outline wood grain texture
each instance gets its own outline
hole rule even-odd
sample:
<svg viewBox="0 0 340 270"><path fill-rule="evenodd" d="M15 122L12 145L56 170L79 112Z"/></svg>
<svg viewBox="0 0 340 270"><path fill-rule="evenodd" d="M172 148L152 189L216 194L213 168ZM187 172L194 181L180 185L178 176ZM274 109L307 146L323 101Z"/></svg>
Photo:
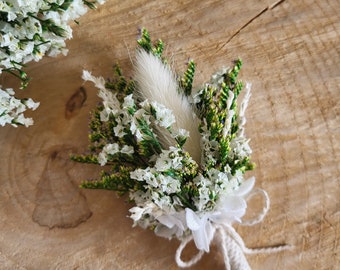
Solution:
<svg viewBox="0 0 340 270"><path fill-rule="evenodd" d="M33 79L28 88L19 94L41 102L39 109L31 114L36 124L28 129L7 127L0 129L0 269L161 269L176 270L174 254L179 242L175 240L169 241L155 236L152 232L132 227L132 222L127 216L130 205L110 191L78 190L74 188L81 180L96 177L99 167L74 163L67 158L69 150L79 152L86 150L88 114L98 101L95 89L90 85L85 85L86 92L77 92L83 84L81 78L82 69L89 69L96 75L110 76L112 64L119 62L126 74L131 74L133 56L138 27L145 26L154 38L162 38L167 45L167 52L177 70L183 70L188 57L194 59L197 64L197 85L209 79L211 73L238 57L243 58L244 66L240 76L253 84L253 92L247 115L246 134L252 139L253 159L258 166L251 174L256 176L257 186L266 190L271 198L271 210L262 223L252 227L236 227L248 247L255 247L287 243L295 246L295 251L272 254L250 255L248 259L252 269L339 269L340 265L340 156L340 123L339 119L340 79L340 36L339 1L286 0L236 1L145 1L122 1L108 0L106 4L80 19L80 26L74 25L74 38L68 42L68 57L47 58L37 63L30 63L27 71ZM224 269L219 249L214 245L210 253L191 269ZM13 85L12 78L4 77L1 82L4 86ZM194 254L195 250L191 245L185 252L184 257ZM42 211L39 217L40 223L34 218L37 207Z"/></svg>

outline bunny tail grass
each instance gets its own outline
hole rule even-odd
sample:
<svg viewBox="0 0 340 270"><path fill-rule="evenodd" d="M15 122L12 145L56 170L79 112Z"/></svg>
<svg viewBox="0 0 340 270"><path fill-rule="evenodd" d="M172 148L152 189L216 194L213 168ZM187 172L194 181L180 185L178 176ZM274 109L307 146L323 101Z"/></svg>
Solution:
<svg viewBox="0 0 340 270"><path fill-rule="evenodd" d="M144 99L162 104L166 107L171 110L176 119L176 128L189 130L189 137L184 146L185 150L188 151L191 156L196 162L200 162L201 157L200 140L200 134L198 130L198 119L194 113L190 104L186 97L180 94L178 90L179 87L174 74L170 68L162 62L160 58L143 50L139 50L136 52L135 75L135 79L137 83L137 88L138 94ZM175 141L170 134L163 132L157 132L160 140L164 147L168 147L175 144Z"/></svg>

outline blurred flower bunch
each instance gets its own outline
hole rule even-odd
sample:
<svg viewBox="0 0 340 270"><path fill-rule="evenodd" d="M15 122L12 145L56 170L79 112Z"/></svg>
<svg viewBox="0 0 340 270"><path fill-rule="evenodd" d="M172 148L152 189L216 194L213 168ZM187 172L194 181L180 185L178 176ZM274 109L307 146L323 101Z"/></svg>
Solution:
<svg viewBox="0 0 340 270"><path fill-rule="evenodd" d="M247 205L245 197L254 187L255 178L244 179L244 173L254 168L250 160L251 149L244 134L245 112L250 96L250 85L246 83L242 103L238 106L238 97L245 84L236 80L242 64L238 59L232 68L226 68L213 75L210 81L194 92L192 86L196 63L189 61L187 70L181 75L174 74L162 55L163 41L152 43L148 32L143 28L138 44L137 59L134 65L137 69L132 79L127 79L117 66L114 79L105 81L103 77L96 77L86 70L83 74L84 80L93 82L98 89L102 103L93 111L90 123L90 154L73 156L75 161L98 164L106 168L98 180L83 182L82 187L114 190L121 194L127 193L135 206L130 209L131 217L136 225L154 230L157 235L169 238L176 237L180 239L192 235L198 249L209 252L209 246L214 234L214 224L240 222ZM191 115L186 122L180 120L187 114ZM194 122L195 128L187 130ZM196 141L192 141L196 137L200 138ZM155 93L149 93L153 88Z"/></svg>
<svg viewBox="0 0 340 270"><path fill-rule="evenodd" d="M28 109L35 110L40 104L35 102L30 98L26 99L18 99L14 97L15 92L12 88L8 88L4 90L0 89L0 125L5 126L6 124L10 124L15 127L19 125L24 125L27 127L33 124L33 120L30 118L26 118L22 113Z"/></svg>
<svg viewBox="0 0 340 270"><path fill-rule="evenodd" d="M33 60L38 61L45 55L52 56L56 56L61 53L67 55L65 40L72 38L72 30L69 24L87 12L88 8L95 8L95 3L103 4L104 0L89 1L85 0L32 0L28 1L20 0L7 0L0 2L0 75L3 73L9 73L21 80L21 88L26 87L30 79L24 70L25 64ZM11 105L4 101L4 96L7 96L8 90L0 88L0 94L2 97L0 105L0 125L11 124L15 126L22 124L27 126L33 123L32 119L21 121L26 118L21 114L25 111L22 107L15 109L15 104L24 104L24 102L20 102L13 97ZM39 104L36 102L34 108ZM18 113L12 113L16 110Z"/></svg>

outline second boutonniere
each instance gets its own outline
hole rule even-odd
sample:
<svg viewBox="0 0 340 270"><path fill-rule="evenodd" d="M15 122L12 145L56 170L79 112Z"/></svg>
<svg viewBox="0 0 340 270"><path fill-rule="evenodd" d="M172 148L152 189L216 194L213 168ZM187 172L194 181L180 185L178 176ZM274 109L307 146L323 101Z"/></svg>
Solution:
<svg viewBox="0 0 340 270"><path fill-rule="evenodd" d="M176 254L176 263L182 267L188 267L197 262L205 252L209 252L211 242L217 233L222 237L221 245L227 269L250 269L244 253L263 252L263 249L248 249L231 224L236 223L252 225L262 220L269 208L269 197L265 191L254 188L255 178L245 179L244 174L255 167L250 160L251 149L244 131L246 122L245 113L250 96L250 84L244 84L237 79L242 64L241 60L235 60L233 67L223 69L212 76L209 82L194 91L193 84L195 65L194 61L189 61L187 70L181 75L176 74L162 55L164 43L160 40L152 44L148 32L143 28L136 53L133 79L127 79L117 66L115 79L106 81L101 77L96 77L86 70L83 74L84 80L93 82L98 89L102 102L93 113L90 125L90 154L72 157L77 161L95 163L106 167L98 181L86 181L82 186L88 188L100 188L114 190L121 194L127 193L134 205L129 211L134 224L146 228L150 228L159 236L179 239L181 243ZM247 198L256 194L263 195L265 203L262 211L255 220L243 221L247 206ZM181 252L192 239L200 252L188 262L181 261ZM265 249L270 252L284 249L285 247ZM246 89L242 99L238 101L242 89Z"/></svg>

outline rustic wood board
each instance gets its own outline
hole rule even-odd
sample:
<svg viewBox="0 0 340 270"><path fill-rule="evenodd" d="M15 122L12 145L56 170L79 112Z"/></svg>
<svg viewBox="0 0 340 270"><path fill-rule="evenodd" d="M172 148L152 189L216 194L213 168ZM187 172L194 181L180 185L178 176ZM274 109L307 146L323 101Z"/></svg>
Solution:
<svg viewBox="0 0 340 270"><path fill-rule="evenodd" d="M161 37L167 43L167 52L178 70L183 70L188 58L194 58L197 64L197 84L204 82L215 71L238 57L243 58L244 66L241 78L253 83L253 94L248 111L247 134L252 139L253 159L258 167L251 173L257 177L257 186L265 189L271 196L271 210L262 223L252 227L236 227L248 247L255 247L287 243L295 246L295 250L272 254L249 255L248 260L253 269L340 269L340 199L339 170L340 133L339 110L340 88L339 1L294 1L290 0L232 1L118 1L108 0L104 6L80 19L80 26L74 25L74 39L68 42L69 53L67 57L46 58L40 62L30 64L28 70L33 79L28 89L19 94L41 102L39 109L32 114L36 124L28 129L7 127L0 129L1 156L0 179L0 269L178 269L173 258L179 242L158 238L152 232L132 227L132 222L127 216L130 205L110 191L79 190L77 186L83 179L96 177L98 167L73 163L68 158L69 152L80 152L86 150L88 113L98 102L95 89L86 83L86 98L78 89L82 86L81 71L85 68L97 75L110 76L112 64L119 62L128 75L131 71L137 30L144 25L155 39ZM193 269L223 269L222 257L216 245ZM13 85L12 79L2 77L2 85ZM189 246L186 256L194 253L195 249Z"/></svg>

